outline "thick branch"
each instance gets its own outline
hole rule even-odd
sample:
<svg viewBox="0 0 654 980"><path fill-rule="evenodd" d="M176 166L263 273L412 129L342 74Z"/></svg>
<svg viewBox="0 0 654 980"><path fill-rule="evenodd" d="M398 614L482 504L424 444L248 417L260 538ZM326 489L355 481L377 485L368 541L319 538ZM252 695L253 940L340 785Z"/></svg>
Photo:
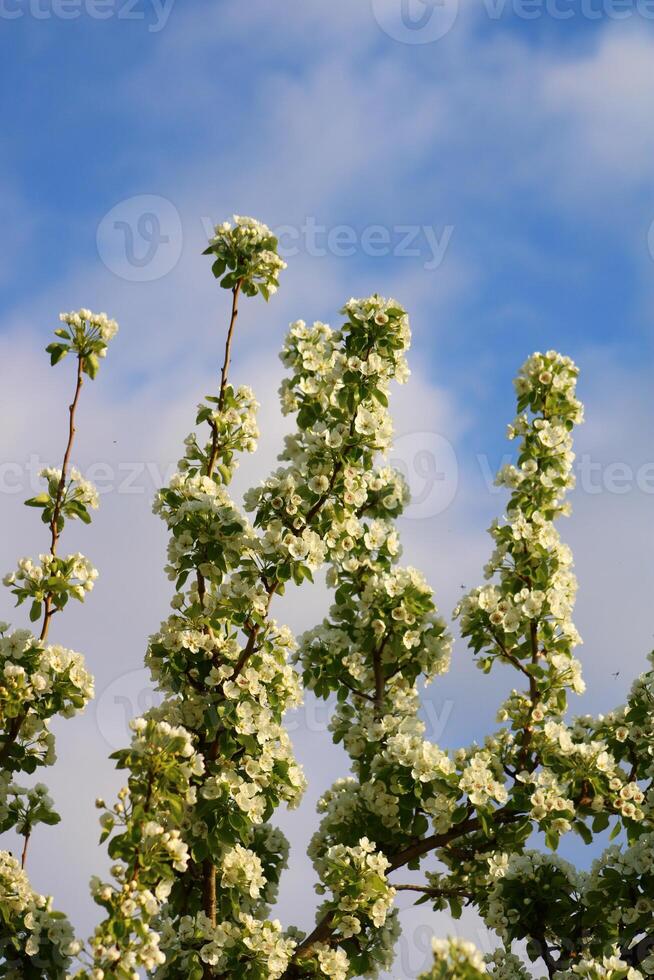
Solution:
<svg viewBox="0 0 654 980"><path fill-rule="evenodd" d="M471 817L455 825L446 832L421 839L406 847L395 855L389 855L391 863L389 871L396 870L429 852L448 845L452 841L467 834L476 832L482 829L480 820L476 817ZM311 948L315 943L328 941L332 935L332 915L328 913L298 947L294 959L299 960L308 958L311 954ZM497 826L520 821L523 815L504 808L493 815L493 821ZM294 975L290 966L283 977L289 980Z"/></svg>
<svg viewBox="0 0 654 980"><path fill-rule="evenodd" d="M380 715L382 710L385 692L385 678L382 657L385 646L388 638L384 637L379 646L373 652L373 668L375 683L375 692L374 701L377 715Z"/></svg>
<svg viewBox="0 0 654 980"><path fill-rule="evenodd" d="M523 731L522 745L519 760L518 768L521 769L526 765L533 734L533 727L532 718L534 710L540 699L540 693L534 677L530 673L529 687L530 705L528 718ZM536 664L538 659L538 625L536 620L531 620L530 625L530 633L531 655L532 664Z"/></svg>
<svg viewBox="0 0 654 980"><path fill-rule="evenodd" d="M27 716L27 711L23 711L12 720L7 733L4 737L3 747L0 751L0 766L4 767L10 753L12 747L18 737L21 727Z"/></svg>

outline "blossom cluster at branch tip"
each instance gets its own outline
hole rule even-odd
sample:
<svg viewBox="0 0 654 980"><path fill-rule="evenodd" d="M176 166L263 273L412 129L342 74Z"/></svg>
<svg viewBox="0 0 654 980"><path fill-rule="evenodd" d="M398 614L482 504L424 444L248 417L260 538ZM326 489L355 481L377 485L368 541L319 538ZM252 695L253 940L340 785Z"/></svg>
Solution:
<svg viewBox="0 0 654 980"><path fill-rule="evenodd" d="M118 331L118 324L105 313L95 313L85 308L76 311L62 312L58 317L63 326L55 330L55 334L58 339L47 346L46 350L50 357L52 365L56 364L71 352L79 358L82 372L91 378L95 378L99 369L99 359L106 357L108 345Z"/></svg>
<svg viewBox="0 0 654 980"><path fill-rule="evenodd" d="M204 254L211 254L214 260L212 267L213 274L220 282L223 288L234 289L238 286L247 297L260 293L266 300L278 290L280 273L287 265L278 255L278 240L267 226L253 218L234 215L232 221L225 221L215 227L215 232Z"/></svg>

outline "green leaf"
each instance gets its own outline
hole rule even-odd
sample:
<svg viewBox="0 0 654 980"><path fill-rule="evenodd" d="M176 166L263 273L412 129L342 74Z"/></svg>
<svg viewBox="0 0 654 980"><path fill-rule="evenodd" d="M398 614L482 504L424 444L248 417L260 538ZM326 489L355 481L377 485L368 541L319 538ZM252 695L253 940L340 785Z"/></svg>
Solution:
<svg viewBox="0 0 654 980"><path fill-rule="evenodd" d="M83 369L85 372L92 380L96 378L99 368L99 360L96 354L90 354L84 358L83 365Z"/></svg>
<svg viewBox="0 0 654 980"><path fill-rule="evenodd" d="M31 607L30 611L29 616L31 622L35 622L40 619L42 611L42 604L40 600L34 600Z"/></svg>
<svg viewBox="0 0 654 980"><path fill-rule="evenodd" d="M36 507L43 507L48 505L51 501L50 496L46 493L42 493L34 497L29 499L24 502L25 506Z"/></svg>
<svg viewBox="0 0 654 980"><path fill-rule="evenodd" d="M51 367L55 365L67 355L69 348L65 345L53 343L46 347L46 352L50 354L50 359Z"/></svg>
<svg viewBox="0 0 654 980"><path fill-rule="evenodd" d="M574 830L577 832L587 846L593 842L593 835L591 831L585 824L581 822L574 823Z"/></svg>
<svg viewBox="0 0 654 980"><path fill-rule="evenodd" d="M610 841L614 840L620 833L622 828L620 821L616 821L616 822L610 833L609 838Z"/></svg>
<svg viewBox="0 0 654 980"><path fill-rule="evenodd" d="M603 812L594 817L592 825L593 832L596 834L600 833L608 827L610 821L608 813Z"/></svg>
<svg viewBox="0 0 654 980"><path fill-rule="evenodd" d="M39 818L40 822L44 823L48 825L54 825L58 824L62 820L59 814L53 811L47 811L44 815Z"/></svg>

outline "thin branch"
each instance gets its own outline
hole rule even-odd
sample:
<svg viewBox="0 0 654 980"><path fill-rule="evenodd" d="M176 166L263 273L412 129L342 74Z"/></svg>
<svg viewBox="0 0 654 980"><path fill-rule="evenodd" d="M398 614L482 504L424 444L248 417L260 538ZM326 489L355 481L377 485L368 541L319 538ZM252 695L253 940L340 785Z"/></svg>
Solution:
<svg viewBox="0 0 654 980"><path fill-rule="evenodd" d="M340 683L344 686L354 695L361 698L366 700L374 704L376 699L366 692L364 692L356 688L344 679L340 679Z"/></svg>
<svg viewBox="0 0 654 980"><path fill-rule="evenodd" d="M530 683L533 679L532 676L525 666L521 663L517 657L508 650L506 646L493 629L492 634L493 638L500 651L501 655L517 669L530 679Z"/></svg>
<svg viewBox="0 0 654 980"><path fill-rule="evenodd" d="M61 468L61 475L57 489L53 511L49 526L51 538L50 553L53 557L56 555L60 532L58 526L65 492L72 449L76 432L76 413L83 383L83 368L84 360L82 356L78 356L77 363L76 381L73 399L69 407L69 416L68 437ZM21 727L27 716L27 712L23 712L14 719L4 739L3 747L0 751L0 765L4 766L13 745L19 736ZM44 599L44 615L40 637L40 641L45 641L48 635L51 618L55 614L52 605L53 594L48 592Z"/></svg>
<svg viewBox="0 0 654 980"><path fill-rule="evenodd" d="M408 884L393 884L394 891L406 891L419 893L436 898L471 898L470 894L465 889L459 888L443 888L406 883Z"/></svg>
<svg viewBox="0 0 654 980"><path fill-rule="evenodd" d="M29 844L31 836L31 828L27 826L24 836L24 845L22 850L21 861L21 868L24 869L26 864L27 854Z"/></svg>
<svg viewBox="0 0 654 980"><path fill-rule="evenodd" d="M83 382L83 368L84 360L83 356L78 356L77 363L76 385L73 399L69 407L69 424L68 439L62 464L61 475L57 490L50 526L51 537L50 554L54 557L57 552L57 547L60 533L58 525L65 491L72 448L76 431L75 417ZM43 642L47 637L51 619L54 613L52 606L53 593L49 593L45 596L44 605L44 616L40 638Z"/></svg>
<svg viewBox="0 0 654 980"><path fill-rule="evenodd" d="M231 349L235 327L239 311L238 304L242 282L240 278L233 288L231 313L225 346L224 358L221 370L221 379L218 402L218 411L223 411L231 354ZM218 430L216 425L213 421L211 425L212 435L212 445L207 467L207 476L212 477L218 457L220 447L218 441Z"/></svg>
<svg viewBox="0 0 654 980"><path fill-rule="evenodd" d="M226 340L224 360L221 372L221 382L218 406L221 411L224 404L224 399L231 356L231 348L235 326L238 315L238 304L239 296L242 285L242 279L239 279L234 287L232 291L232 305L230 321Z"/></svg>

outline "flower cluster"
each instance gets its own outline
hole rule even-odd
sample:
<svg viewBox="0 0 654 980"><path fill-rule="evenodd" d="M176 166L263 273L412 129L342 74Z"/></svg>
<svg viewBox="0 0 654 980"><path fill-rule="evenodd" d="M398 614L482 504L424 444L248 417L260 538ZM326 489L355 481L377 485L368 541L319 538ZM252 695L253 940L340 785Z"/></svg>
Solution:
<svg viewBox="0 0 654 980"><path fill-rule="evenodd" d="M168 555L169 563L166 570L170 578L176 581L179 590L193 570L198 570L208 582L220 584L225 574L239 565L244 552L256 545L256 540L246 521L232 502L225 488L209 477L186 472L174 474L167 487L156 493L153 511L165 521L171 533Z"/></svg>
<svg viewBox="0 0 654 980"><path fill-rule="evenodd" d="M432 949L434 956L434 963L430 971L421 974L419 980L463 980L479 980L487 975L486 965L484 959L473 944L459 939L440 940L435 938L432 942Z"/></svg>
<svg viewBox="0 0 654 980"><path fill-rule="evenodd" d="M105 358L109 343L118 332L118 324L104 313L94 313L87 309L83 308L77 311L60 313L59 320L66 325L54 331L59 340L51 343L46 349L51 359L51 364L56 364L69 353L75 354L79 359L81 371L94 379L99 369L99 358Z"/></svg>
<svg viewBox="0 0 654 980"><path fill-rule="evenodd" d="M386 857L377 851L374 844L364 837L355 846L335 845L330 847L317 864L321 875L321 884L318 888L319 892L330 891L332 897L323 904L322 910L330 915L331 922L337 934L345 939L359 934L370 923L376 927L382 927L393 904L395 890L387 883L386 872L391 864Z"/></svg>
<svg viewBox="0 0 654 980"><path fill-rule="evenodd" d="M24 751L33 758L37 758L39 743L43 749L42 735L47 729L47 721L55 715L70 717L83 708L93 696L93 679L86 669L81 655L58 645L47 645L38 640L27 630L7 631L7 624L1 623L0 629L0 726L11 729L13 721L20 720L21 726L14 737L24 742Z"/></svg>
<svg viewBox="0 0 654 980"><path fill-rule="evenodd" d="M253 296L260 293L266 300L278 290L280 272L287 266L279 256L277 250L278 243L276 237L266 225L252 218L233 215L233 223L226 221L216 226L214 235L204 253L214 256L212 268L214 276L220 280L223 288L233 289L238 285L246 296Z"/></svg>
<svg viewBox="0 0 654 980"><path fill-rule="evenodd" d="M509 428L509 437L521 439L517 466L504 467L499 481L513 488L505 523L495 522L490 530L496 546L485 572L488 578L499 575L499 583L475 589L463 599L457 611L463 635L469 637L483 670L489 670L496 659L519 665L517 669L528 670L539 696L549 688L555 674L565 671L566 659L576 677L572 649L581 640L570 618L576 590L570 549L562 543L553 522L556 517L569 512L563 500L566 491L573 486L571 429L584 418L575 390L578 368L567 358L550 351L545 355L535 354L525 363L516 382L519 416Z"/></svg>
<svg viewBox="0 0 654 980"><path fill-rule="evenodd" d="M474 751L465 761L459 782L460 789L466 793L471 804L478 809L487 807L496 802L503 804L508 800L508 792L505 785L505 780L501 772L501 768L488 750Z"/></svg>
<svg viewBox="0 0 654 980"><path fill-rule="evenodd" d="M37 893L32 889L26 875L14 857L4 851L0 851L0 926L3 943L0 976L10 978L28 977L34 975L64 977L73 957L80 951L80 945L74 938L73 931L65 916L52 908L52 900Z"/></svg>
<svg viewBox="0 0 654 980"><path fill-rule="evenodd" d="M179 464L180 471L196 474L208 470L213 455L216 461L215 472L226 485L230 482L238 465L237 453L252 453L256 450L259 431L256 419L256 413L259 406L250 387L242 385L235 389L226 383L220 396L209 395L198 407L196 424L208 423L211 431L211 438L205 448L198 446L196 432L191 433L187 438L185 455Z"/></svg>
<svg viewBox="0 0 654 980"><path fill-rule="evenodd" d="M62 479L62 468L49 467L42 470L40 476L47 482L47 491L25 501L26 505L42 509L42 521L49 525L55 520L58 535L62 531L66 518L73 519L77 518L88 524L91 520L89 509L97 509L99 505L99 496L96 487L89 481L83 478L80 472L73 466L69 474Z"/></svg>
<svg viewBox="0 0 654 980"><path fill-rule="evenodd" d="M51 825L58 823L60 819L59 815L55 812L53 802L49 795L47 788L44 784L38 783L32 788L24 788L8 781L10 776L6 773L0 777L0 833L13 827L20 836L29 836L34 826L40 823Z"/></svg>
<svg viewBox="0 0 654 980"><path fill-rule="evenodd" d="M96 804L101 811L102 840L111 838L109 852L115 863L111 867L113 883L107 884L96 878L92 884L93 898L108 913L91 940L95 976L110 976L130 980L138 968L152 969L165 961L159 947L158 935L150 925L169 896L176 872L183 873L188 868L189 850L179 830L186 809L196 798L191 778L202 774L204 767L203 759L194 749L192 738L185 729L153 717L140 717L131 723L134 735L129 749L113 753L118 769L129 769L128 785L119 792L117 804L108 809L101 798ZM125 947L124 936L134 931L138 940Z"/></svg>
<svg viewBox="0 0 654 980"><path fill-rule="evenodd" d="M98 572L84 555L77 553L63 557L49 553L39 555L38 563L27 557L19 560L16 571L8 573L3 579L3 584L8 587L17 598L17 606L31 598L30 619L36 622L41 616L43 603L48 598L56 610L62 610L71 597L83 602L86 594L93 589Z"/></svg>
<svg viewBox="0 0 654 980"><path fill-rule="evenodd" d="M294 940L285 937L279 920L261 921L246 913L237 914L233 921L224 921L214 925L203 912L194 916L184 915L177 919L163 919L160 926L162 944L166 949L166 961L152 973L156 980L170 980L182 976L191 980L200 980L207 975L207 968L211 968L211 976L242 976L248 980L277 980L284 975L296 944Z"/></svg>

